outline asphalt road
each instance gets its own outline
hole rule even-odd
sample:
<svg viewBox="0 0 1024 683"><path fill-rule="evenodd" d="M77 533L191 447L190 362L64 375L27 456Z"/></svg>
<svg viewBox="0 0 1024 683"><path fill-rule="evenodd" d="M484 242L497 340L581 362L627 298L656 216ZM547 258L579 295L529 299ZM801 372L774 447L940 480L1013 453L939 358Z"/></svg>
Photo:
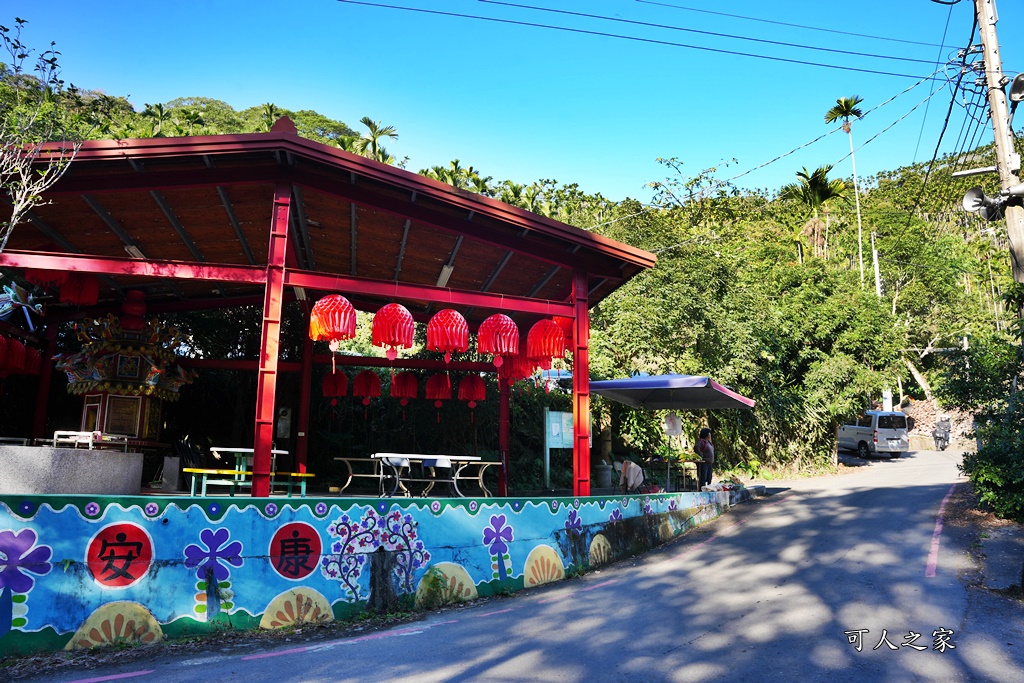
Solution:
<svg viewBox="0 0 1024 683"><path fill-rule="evenodd" d="M897 460L876 460L850 474L769 484L769 497L735 507L729 514L652 553L561 584L426 616L420 621L355 637L323 641L275 644L262 651L220 649L27 679L38 682L124 680L180 682L239 681L309 682L320 681L556 681L574 683L612 681L828 681L832 683L875 681L1024 681L1024 613L1019 603L972 588L967 577L975 569L967 552L968 534L944 523L939 511L959 478L959 453L918 451Z"/></svg>

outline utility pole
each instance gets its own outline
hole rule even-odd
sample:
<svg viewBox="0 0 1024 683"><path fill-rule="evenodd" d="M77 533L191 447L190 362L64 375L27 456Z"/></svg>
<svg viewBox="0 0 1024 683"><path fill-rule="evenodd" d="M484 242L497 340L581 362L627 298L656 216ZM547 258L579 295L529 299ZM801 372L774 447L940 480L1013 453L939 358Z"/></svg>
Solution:
<svg viewBox="0 0 1024 683"><path fill-rule="evenodd" d="M983 49L986 82L997 157L997 168L1000 178L1001 191L1005 192L1021 183L1019 178L1020 158L1014 147L1005 90L1009 79L1003 75L996 29L998 16L994 0L974 0L976 13ZM1024 282L1024 206L1012 199L1005 205L1005 217L1010 248L1014 282Z"/></svg>

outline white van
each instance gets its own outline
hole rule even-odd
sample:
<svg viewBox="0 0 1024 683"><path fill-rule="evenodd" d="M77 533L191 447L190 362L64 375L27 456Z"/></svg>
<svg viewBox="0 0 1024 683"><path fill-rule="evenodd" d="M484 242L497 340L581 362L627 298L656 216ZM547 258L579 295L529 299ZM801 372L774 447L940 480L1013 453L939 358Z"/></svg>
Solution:
<svg viewBox="0 0 1024 683"><path fill-rule="evenodd" d="M867 411L859 416L855 424L840 426L838 433L838 445L840 449L855 451L862 457L866 457L870 453L889 453L891 458L897 458L909 449L909 435L906 415L902 412L880 411Z"/></svg>

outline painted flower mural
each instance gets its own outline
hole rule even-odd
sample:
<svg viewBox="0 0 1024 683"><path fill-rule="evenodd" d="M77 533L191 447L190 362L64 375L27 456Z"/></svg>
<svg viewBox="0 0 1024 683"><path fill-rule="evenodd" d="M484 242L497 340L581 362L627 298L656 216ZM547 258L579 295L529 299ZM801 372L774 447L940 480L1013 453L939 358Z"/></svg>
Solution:
<svg viewBox="0 0 1024 683"><path fill-rule="evenodd" d="M24 617L20 616L15 624L13 604L17 602L21 605L25 603L24 596L32 590L37 577L47 575L52 567L49 561L52 556L52 549L45 545L36 545L38 538L36 532L30 528L21 531L5 530L0 531L0 612L5 618L0 619L0 636L8 632L12 626L24 626ZM16 601L14 595L18 594L22 597Z"/></svg>
<svg viewBox="0 0 1024 683"><path fill-rule="evenodd" d="M491 515L490 520L490 525L484 528L483 535L483 544L488 546L491 561L492 577L501 580L507 579L511 571L511 562L508 544L514 540L513 528L507 524L506 515Z"/></svg>
<svg viewBox="0 0 1024 683"><path fill-rule="evenodd" d="M329 525L327 531L329 535L337 540L331 544L330 553L325 555L321 562L321 573L326 577L340 582L349 596L357 601L360 597L360 580L364 567L370 564L372 573L376 564L371 560L378 549L382 549L394 559L393 571L402 593L412 593L415 589L414 575L419 570L424 568L432 557L417 534L417 524L412 515L396 509L382 515L372 508L367 508L359 520L345 514Z"/></svg>
<svg viewBox="0 0 1024 683"><path fill-rule="evenodd" d="M237 540L229 542L230 531L224 527L216 529L203 529L200 533L200 544L190 544L184 548L185 566L190 569L195 568L197 579L194 611L210 620L223 609L233 608L231 585L229 581L231 567L241 567L243 563L242 554L243 544Z"/></svg>

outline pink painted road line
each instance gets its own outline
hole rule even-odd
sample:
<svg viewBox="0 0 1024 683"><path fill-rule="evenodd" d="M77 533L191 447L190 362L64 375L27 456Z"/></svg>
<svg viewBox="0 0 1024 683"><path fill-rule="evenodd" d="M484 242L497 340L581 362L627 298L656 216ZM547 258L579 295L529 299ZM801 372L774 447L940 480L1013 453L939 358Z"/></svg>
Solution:
<svg viewBox="0 0 1024 683"><path fill-rule="evenodd" d="M617 583L619 579L611 579L580 589L579 592L584 592L593 590Z"/></svg>
<svg viewBox="0 0 1024 683"><path fill-rule="evenodd" d="M948 501L958 484L953 484L943 499L938 510L928 558L924 575L927 578L932 578L936 576L940 539L943 527L945 509Z"/></svg>
<svg viewBox="0 0 1024 683"><path fill-rule="evenodd" d="M153 673L156 671L154 670L145 670L141 671L106 676L83 679L67 682L70 683L101 683L107 681L119 680L141 676Z"/></svg>

